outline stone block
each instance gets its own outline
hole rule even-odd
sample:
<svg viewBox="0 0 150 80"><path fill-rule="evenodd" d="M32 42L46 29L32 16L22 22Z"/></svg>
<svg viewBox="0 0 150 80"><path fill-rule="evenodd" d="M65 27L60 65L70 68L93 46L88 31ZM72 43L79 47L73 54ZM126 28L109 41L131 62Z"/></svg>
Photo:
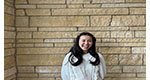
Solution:
<svg viewBox="0 0 150 80"><path fill-rule="evenodd" d="M46 48L49 47L53 47L53 43L47 43L49 44L46 43L42 44L44 43L39 44L41 43L34 44L35 47L43 47L41 48L46 47Z"/></svg>
<svg viewBox="0 0 150 80"><path fill-rule="evenodd" d="M15 15L14 11L15 13L15 11L16 10L8 5L4 4L4 12L10 14Z"/></svg>
<svg viewBox="0 0 150 80"><path fill-rule="evenodd" d="M23 65L21 66L25 65L28 66L26 65L30 66L33 65L33 66L37 65L38 66L43 65L44 66L48 65L46 66L50 65L48 66L52 65L50 66L59 65L60 66L61 65L64 58L64 55L17 55L17 64L18 66Z"/></svg>
<svg viewBox="0 0 150 80"><path fill-rule="evenodd" d="M16 17L16 26L28 26L29 22L29 18L27 17Z"/></svg>
<svg viewBox="0 0 150 80"><path fill-rule="evenodd" d="M130 8L130 14L146 14L146 8Z"/></svg>
<svg viewBox="0 0 150 80"><path fill-rule="evenodd" d="M121 38L123 39L118 38L117 41L118 42L122 42L120 43L125 42L134 42L132 43L137 42L146 42L146 39L144 38Z"/></svg>
<svg viewBox="0 0 150 80"><path fill-rule="evenodd" d="M110 47L112 48L99 48L99 52L101 52L103 54L129 54L130 52L130 48L119 48L121 47L116 48L118 47L114 48Z"/></svg>
<svg viewBox="0 0 150 80"><path fill-rule="evenodd" d="M146 2L146 0L126 0L126 2L134 2L132 3L137 2Z"/></svg>
<svg viewBox="0 0 150 80"><path fill-rule="evenodd" d="M45 74L39 73L39 77L61 77L61 74L59 73L43 73Z"/></svg>
<svg viewBox="0 0 150 80"><path fill-rule="evenodd" d="M4 38L7 39L5 38L10 38L15 39L16 33L15 32L5 31L4 32Z"/></svg>
<svg viewBox="0 0 150 80"><path fill-rule="evenodd" d="M35 10L36 6L37 5L33 5L27 4L28 5L23 5L19 4L21 5L16 5L14 6L18 9L29 9L34 8Z"/></svg>
<svg viewBox="0 0 150 80"><path fill-rule="evenodd" d="M81 4L68 4L67 7L70 8L83 8L83 5Z"/></svg>
<svg viewBox="0 0 150 80"><path fill-rule="evenodd" d="M138 53L140 54L143 53L141 54L146 53L146 48L144 47L133 47L132 49L132 53Z"/></svg>
<svg viewBox="0 0 150 80"><path fill-rule="evenodd" d="M16 0L15 3L18 4L27 4L27 0Z"/></svg>
<svg viewBox="0 0 150 80"><path fill-rule="evenodd" d="M92 3L117 3L126 2L124 0L93 0Z"/></svg>
<svg viewBox="0 0 150 80"><path fill-rule="evenodd" d="M17 38L32 38L32 32L18 32L17 34Z"/></svg>
<svg viewBox="0 0 150 80"><path fill-rule="evenodd" d="M4 57L4 68L5 70L11 68L15 66L15 57L13 56L6 56L8 57Z"/></svg>
<svg viewBox="0 0 150 80"><path fill-rule="evenodd" d="M17 80L55 80L55 78L17 78Z"/></svg>
<svg viewBox="0 0 150 80"><path fill-rule="evenodd" d="M9 49L4 49L4 56L8 56L16 54L15 53L15 49L13 48Z"/></svg>
<svg viewBox="0 0 150 80"><path fill-rule="evenodd" d="M16 10L16 15L19 16L24 16L25 15L25 11L22 9L18 9L20 10Z"/></svg>
<svg viewBox="0 0 150 80"><path fill-rule="evenodd" d="M129 28L127 27L107 27L99 26L95 27L94 26L90 27L86 28L88 27L79 27L78 30L81 31L122 31L129 30ZM96 23L92 25L100 24L97 20L97 23L93 22ZM108 23L107 23L108 26L110 24ZM102 24L103 24L103 23L102 22ZM105 25L106 25L106 24L105 24Z"/></svg>
<svg viewBox="0 0 150 80"><path fill-rule="evenodd" d="M145 78L146 76L146 74L144 73L139 73L138 72L137 77L141 78Z"/></svg>
<svg viewBox="0 0 150 80"><path fill-rule="evenodd" d="M142 65L142 55L120 55L119 57L120 65Z"/></svg>
<svg viewBox="0 0 150 80"><path fill-rule="evenodd" d="M105 78L105 80L146 80L146 78Z"/></svg>
<svg viewBox="0 0 150 80"><path fill-rule="evenodd" d="M45 66L47 67L43 66L38 66L40 67L36 67L36 72L39 73L60 73L61 71L61 66Z"/></svg>
<svg viewBox="0 0 150 80"><path fill-rule="evenodd" d="M32 16L35 15L33 16L40 15L52 15L49 13L51 13L50 9L27 9L25 10L27 15L31 16L32 14Z"/></svg>
<svg viewBox="0 0 150 80"><path fill-rule="evenodd" d="M129 3L123 4L125 3L121 4L122 3L118 4L102 4L102 6L100 7L107 8L105 7L109 8L113 8L111 7L118 8L116 7L121 8L134 7L140 7L138 8L142 7L146 7L146 4L144 3L135 3L131 4L133 3Z"/></svg>
<svg viewBox="0 0 150 80"><path fill-rule="evenodd" d="M134 36L134 32L132 31L111 31L111 37L114 38L133 38Z"/></svg>
<svg viewBox="0 0 150 80"><path fill-rule="evenodd" d="M54 46L57 47L72 47L73 45L73 43L54 43Z"/></svg>
<svg viewBox="0 0 150 80"><path fill-rule="evenodd" d="M50 42L54 43L65 42L73 42L75 40L73 39L45 39L44 42Z"/></svg>
<svg viewBox="0 0 150 80"><path fill-rule="evenodd" d="M118 63L118 55L104 55L104 59L105 59L107 65L117 65Z"/></svg>
<svg viewBox="0 0 150 80"><path fill-rule="evenodd" d="M72 28L64 27L60 27L58 28L39 28L39 31L77 31L77 28Z"/></svg>
<svg viewBox="0 0 150 80"><path fill-rule="evenodd" d="M38 74L36 73L18 73L17 76L19 79L20 77L27 78L37 78L38 76Z"/></svg>
<svg viewBox="0 0 150 80"><path fill-rule="evenodd" d="M95 9L89 8L91 9L87 8L89 9L53 9L52 11L52 15L100 15L105 14L103 15L109 14L107 15L112 14L128 14L128 9L126 8L103 8Z"/></svg>
<svg viewBox="0 0 150 80"><path fill-rule="evenodd" d="M101 4L84 4L84 8L100 8Z"/></svg>
<svg viewBox="0 0 150 80"><path fill-rule="evenodd" d="M126 77L127 78L131 78L136 77L136 74L134 73L120 73L122 74L118 73L120 74L116 73L118 74L106 74L106 76L104 77L108 78L112 77L110 78L122 78Z"/></svg>
<svg viewBox="0 0 150 80"><path fill-rule="evenodd" d="M8 14L4 14L4 25L13 26L14 24L14 18L15 20L14 16Z"/></svg>
<svg viewBox="0 0 150 80"><path fill-rule="evenodd" d="M53 5L52 4L50 5L45 5L40 4L36 6L38 7L36 8L66 8L66 5L63 4L59 5L58 4L56 5L57 4Z"/></svg>
<svg viewBox="0 0 150 80"><path fill-rule="evenodd" d="M34 73L35 71L34 66L18 66L18 72L21 73Z"/></svg>
<svg viewBox="0 0 150 80"><path fill-rule="evenodd" d="M68 52L70 48L17 48L17 54L63 54L68 53Z"/></svg>
<svg viewBox="0 0 150 80"><path fill-rule="evenodd" d="M56 16L58 17L54 16L52 17L31 17L30 22L30 26L60 26L58 27L63 26L89 26L88 19L89 21L89 17L85 16Z"/></svg>
<svg viewBox="0 0 150 80"><path fill-rule="evenodd" d="M65 0L29 0L29 4L65 4Z"/></svg>
<svg viewBox="0 0 150 80"><path fill-rule="evenodd" d="M111 16L91 16L91 26L109 26L111 20Z"/></svg>
<svg viewBox="0 0 150 80"><path fill-rule="evenodd" d="M17 37L17 43L42 43L43 41L43 39L18 39Z"/></svg>
<svg viewBox="0 0 150 80"><path fill-rule="evenodd" d="M27 31L28 32L33 31L37 31L37 28L16 28L17 31Z"/></svg>
<svg viewBox="0 0 150 80"><path fill-rule="evenodd" d="M144 72L145 74L146 70L146 66L123 66L123 72L127 72L138 73Z"/></svg>
<svg viewBox="0 0 150 80"><path fill-rule="evenodd" d="M113 16L112 23L111 21L111 26L140 26L145 25L145 20L144 16Z"/></svg>
<svg viewBox="0 0 150 80"><path fill-rule="evenodd" d="M106 71L107 69L107 74L112 73L121 73L122 71L122 66L107 66Z"/></svg>
<svg viewBox="0 0 150 80"><path fill-rule="evenodd" d="M146 31L135 31L135 37L139 37L146 38Z"/></svg>
<svg viewBox="0 0 150 80"><path fill-rule="evenodd" d="M67 4L69 4L80 3L84 4L85 3L90 3L92 1L90 0L67 0Z"/></svg>
<svg viewBox="0 0 150 80"><path fill-rule="evenodd" d="M34 44L16 44L17 49L19 47L34 47Z"/></svg>
<svg viewBox="0 0 150 80"><path fill-rule="evenodd" d="M16 67L12 67L4 71L4 78L8 77L12 75L16 74Z"/></svg>

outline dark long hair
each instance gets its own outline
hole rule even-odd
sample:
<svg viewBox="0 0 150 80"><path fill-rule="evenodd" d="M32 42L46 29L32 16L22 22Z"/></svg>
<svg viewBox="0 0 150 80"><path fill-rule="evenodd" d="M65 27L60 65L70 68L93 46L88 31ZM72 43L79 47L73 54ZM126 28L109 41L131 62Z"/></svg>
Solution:
<svg viewBox="0 0 150 80"><path fill-rule="evenodd" d="M90 61L91 64L94 65L98 65L100 63L100 59L99 58L98 53L96 53L96 49L95 46L96 48L95 42L96 44L96 39L91 33L87 32L82 32L84 33L79 34L74 41L74 45L73 46L70 50L71 54L69 57L69 61L73 66L77 66L81 64L83 60L82 55L83 55L83 51L79 46L79 41L80 37L84 35L88 35L88 36L92 37L93 44L88 50L88 51L90 54L91 55L96 59L94 62ZM73 61L73 57L76 57L78 59L77 62L75 62Z"/></svg>

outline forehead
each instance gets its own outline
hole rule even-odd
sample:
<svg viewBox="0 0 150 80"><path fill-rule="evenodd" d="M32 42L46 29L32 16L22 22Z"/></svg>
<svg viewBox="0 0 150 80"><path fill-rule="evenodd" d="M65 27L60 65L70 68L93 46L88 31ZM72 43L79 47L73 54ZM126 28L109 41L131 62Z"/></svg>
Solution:
<svg viewBox="0 0 150 80"><path fill-rule="evenodd" d="M88 35L84 35L80 36L80 39L92 39L92 37Z"/></svg>

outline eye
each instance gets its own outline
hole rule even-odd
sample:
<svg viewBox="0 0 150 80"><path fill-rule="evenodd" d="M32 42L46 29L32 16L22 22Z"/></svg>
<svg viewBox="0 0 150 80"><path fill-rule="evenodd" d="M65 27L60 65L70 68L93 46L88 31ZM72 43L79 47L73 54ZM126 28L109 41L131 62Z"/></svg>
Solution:
<svg viewBox="0 0 150 80"><path fill-rule="evenodd" d="M88 40L88 42L92 42L92 40Z"/></svg>

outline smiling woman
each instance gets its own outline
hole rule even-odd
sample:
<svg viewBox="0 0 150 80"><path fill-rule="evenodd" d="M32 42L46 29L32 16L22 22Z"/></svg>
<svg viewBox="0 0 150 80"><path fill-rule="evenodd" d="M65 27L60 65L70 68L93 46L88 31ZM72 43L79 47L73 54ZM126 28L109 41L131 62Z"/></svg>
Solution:
<svg viewBox="0 0 150 80"><path fill-rule="evenodd" d="M106 67L105 62L103 56L99 53L97 53L95 47L96 39L92 34L87 32L82 32L84 33L79 34L75 40L74 45L70 50L70 51L66 56L64 59L61 72L61 76L63 80L103 80L106 73Z"/></svg>

